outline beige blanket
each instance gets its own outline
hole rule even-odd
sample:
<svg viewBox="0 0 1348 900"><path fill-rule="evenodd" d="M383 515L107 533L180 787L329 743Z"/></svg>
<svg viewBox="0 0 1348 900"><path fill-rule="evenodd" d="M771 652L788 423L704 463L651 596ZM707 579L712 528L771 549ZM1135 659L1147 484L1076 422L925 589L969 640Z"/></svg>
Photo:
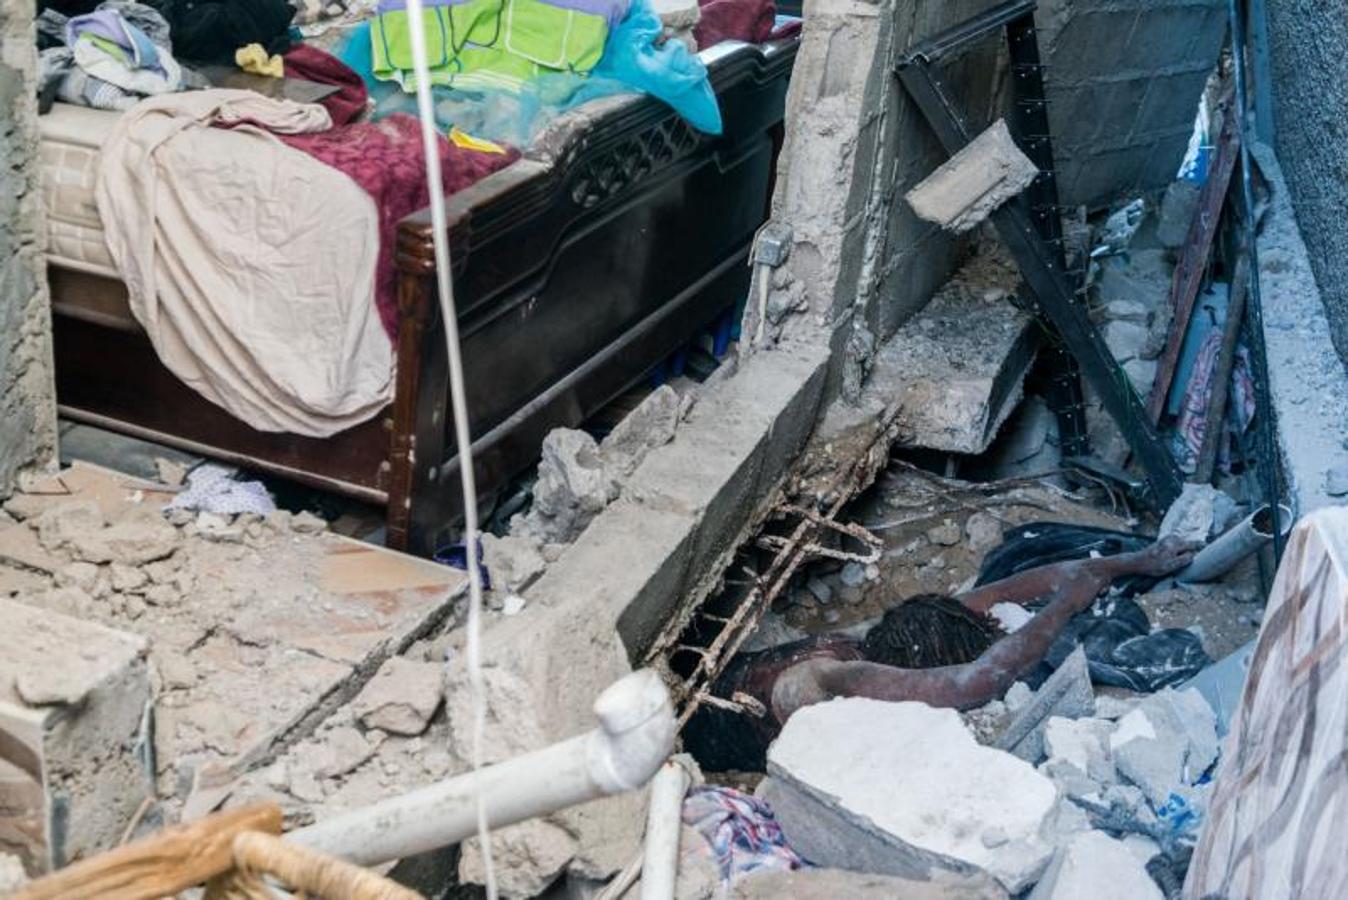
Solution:
<svg viewBox="0 0 1348 900"><path fill-rule="evenodd" d="M132 311L148 333L162 362L189 386L256 429L324 437L370 419L392 398L393 348L381 326L373 298L379 220L373 202L349 177L284 144L266 130L300 134L331 127L323 107L273 100L247 91L213 90L151 97L124 114L103 145L96 197L110 252L128 288ZM212 123L245 123L229 129L210 127Z"/></svg>

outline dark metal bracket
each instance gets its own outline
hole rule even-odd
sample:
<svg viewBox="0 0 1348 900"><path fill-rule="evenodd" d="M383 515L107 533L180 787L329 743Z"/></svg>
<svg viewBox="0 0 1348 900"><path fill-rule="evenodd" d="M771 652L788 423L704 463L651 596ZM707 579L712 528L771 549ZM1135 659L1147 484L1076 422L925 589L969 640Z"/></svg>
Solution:
<svg viewBox="0 0 1348 900"><path fill-rule="evenodd" d="M918 45L898 62L894 71L948 154L953 156L974 138L970 123L932 65L998 29L1006 29L1016 100L1009 125L1022 149L1040 170L1040 176L1024 194L995 211L991 218L1037 301L1037 310L1065 353L1060 352L1063 362L1075 362L1118 424L1148 478L1138 500L1156 508L1164 508L1180 495L1183 478L1169 450L1147 416L1145 407L1087 314L1065 260L1058 209L1057 192L1034 14L1035 0L1009 0ZM1065 458L1083 457L1086 450L1079 378L1060 372L1054 383L1068 395L1057 399L1069 416L1076 405L1079 429L1063 428Z"/></svg>

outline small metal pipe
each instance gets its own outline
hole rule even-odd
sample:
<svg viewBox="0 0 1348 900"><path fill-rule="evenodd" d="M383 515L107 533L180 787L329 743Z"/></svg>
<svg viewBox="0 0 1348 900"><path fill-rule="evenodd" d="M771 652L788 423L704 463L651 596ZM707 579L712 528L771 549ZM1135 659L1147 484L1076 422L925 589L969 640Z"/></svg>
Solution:
<svg viewBox="0 0 1348 900"><path fill-rule="evenodd" d="M1276 523L1271 506L1263 505L1199 552L1188 566L1176 576L1176 581L1182 584L1210 582L1219 578L1270 541L1287 536L1293 524L1293 511L1285 505L1280 505Z"/></svg>

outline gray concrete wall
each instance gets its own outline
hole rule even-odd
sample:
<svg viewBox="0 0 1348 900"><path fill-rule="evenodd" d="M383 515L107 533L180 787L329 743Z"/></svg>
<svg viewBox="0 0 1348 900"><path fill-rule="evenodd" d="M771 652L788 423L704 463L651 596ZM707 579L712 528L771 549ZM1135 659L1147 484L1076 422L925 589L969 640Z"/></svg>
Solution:
<svg viewBox="0 0 1348 900"><path fill-rule="evenodd" d="M771 311L796 313L769 317L783 338L828 343L836 352L829 393L856 394L877 342L885 339L922 306L958 262L962 244L933 225L918 219L901 197L947 158L893 74L894 62L915 43L988 7L987 0L809 0L805 7L805 31L788 98L785 147L774 204L774 218L793 227L794 237L789 262L774 275ZM1001 42L991 39L950 71L950 82L975 118L990 121L1003 71Z"/></svg>
<svg viewBox="0 0 1348 900"><path fill-rule="evenodd" d="M0 0L0 239L0 497L11 493L18 473L28 466L47 463L54 457L56 436L54 387L52 374L50 317L43 258L45 227L38 171L35 87L36 55L32 22L34 3L30 0Z"/></svg>
<svg viewBox="0 0 1348 900"><path fill-rule="evenodd" d="M1348 370L1348 55L1348 0L1279 0L1267 4L1275 101L1276 148L1291 191L1296 214L1323 300L1339 357Z"/></svg>
<svg viewBox="0 0 1348 900"><path fill-rule="evenodd" d="M1219 56L1226 32L1227 5L1225 0L1043 0L1037 13L1041 49L1045 63L1050 123L1054 138L1060 196L1065 204L1099 206L1169 184L1182 161L1203 87ZM1292 5L1311 6L1310 0L1303 0Z"/></svg>

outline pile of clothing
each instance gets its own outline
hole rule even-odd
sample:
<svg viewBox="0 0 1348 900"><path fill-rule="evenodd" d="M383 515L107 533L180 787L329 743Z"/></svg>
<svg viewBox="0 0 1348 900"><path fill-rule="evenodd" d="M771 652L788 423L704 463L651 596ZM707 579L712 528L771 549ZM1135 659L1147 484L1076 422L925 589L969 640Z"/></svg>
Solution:
<svg viewBox="0 0 1348 900"><path fill-rule="evenodd" d="M39 87L43 98L103 109L126 110L147 96L175 92L184 86L184 71L172 54L169 25L159 13L145 5L127 0L108 0L93 12L69 18L54 9L44 9L36 22L41 43Z"/></svg>
<svg viewBox="0 0 1348 900"><path fill-rule="evenodd" d="M210 87L210 83L181 60L197 63L233 63L237 49L255 43L269 53L280 53L292 47L291 22L297 10L286 0L102 0L42 0L37 25L40 66L39 87L44 111L54 100L101 109L126 110L144 98L184 90Z"/></svg>

